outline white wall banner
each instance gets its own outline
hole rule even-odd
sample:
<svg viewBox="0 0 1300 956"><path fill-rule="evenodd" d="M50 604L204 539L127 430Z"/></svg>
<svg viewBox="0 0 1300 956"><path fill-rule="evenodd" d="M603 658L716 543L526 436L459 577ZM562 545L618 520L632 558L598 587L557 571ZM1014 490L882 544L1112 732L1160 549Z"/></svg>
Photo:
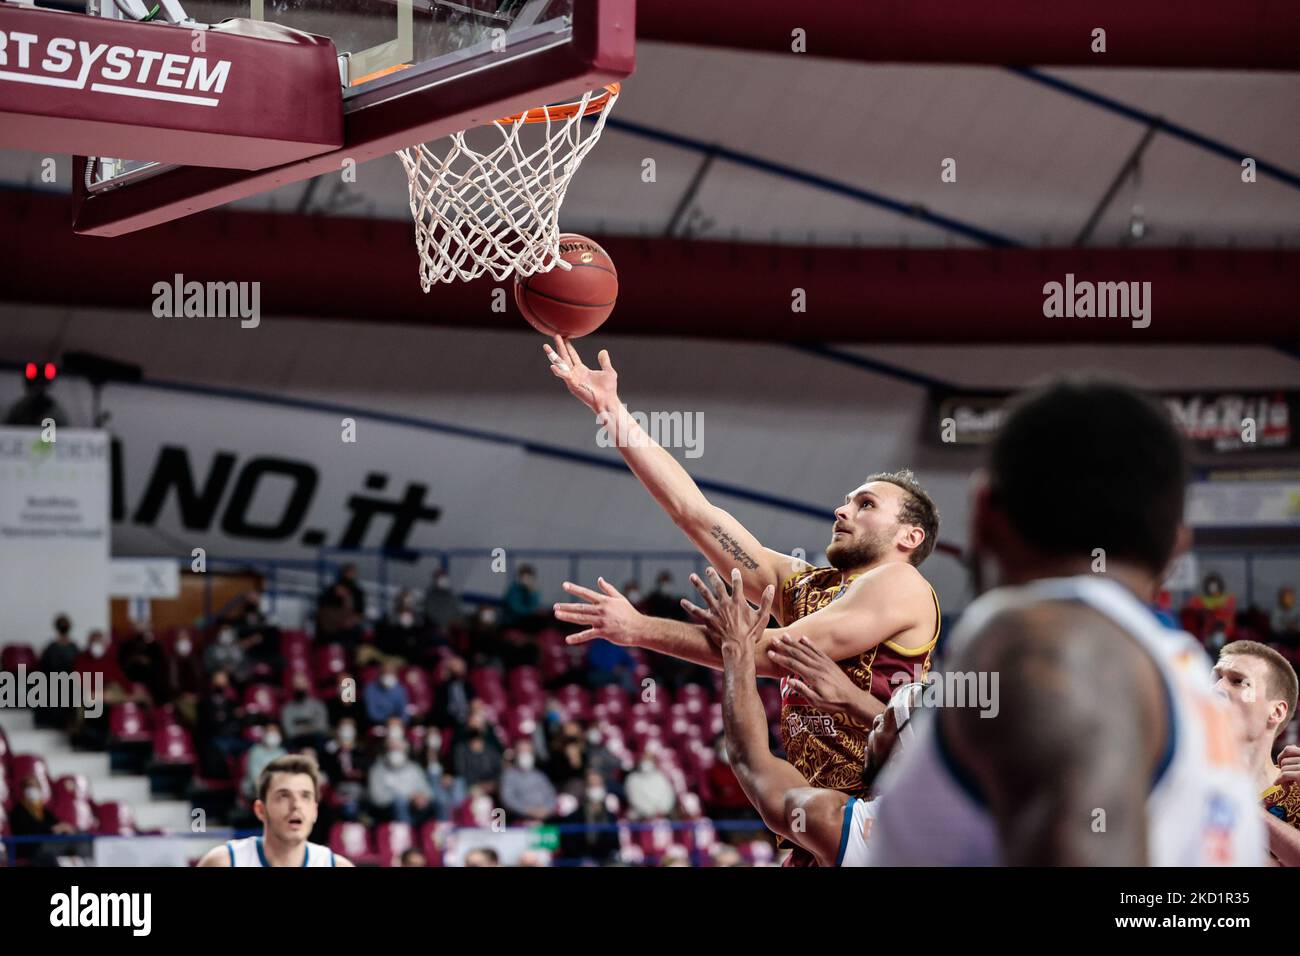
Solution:
<svg viewBox="0 0 1300 956"><path fill-rule="evenodd" d="M1224 481L1196 482L1189 487L1187 506L1187 521L1193 527L1300 527L1300 481Z"/></svg>
<svg viewBox="0 0 1300 956"><path fill-rule="evenodd" d="M111 563L110 593L111 597L146 599L172 599L178 597L180 592L179 565L177 561L171 560L116 558Z"/></svg>
<svg viewBox="0 0 1300 956"><path fill-rule="evenodd" d="M72 620L74 638L82 643L90 629L107 629L109 618L110 519L109 512L110 453L108 435L99 431L59 428L52 443L44 440L40 429L0 427L0 643L33 643L39 651L52 634L52 619L61 612Z"/></svg>

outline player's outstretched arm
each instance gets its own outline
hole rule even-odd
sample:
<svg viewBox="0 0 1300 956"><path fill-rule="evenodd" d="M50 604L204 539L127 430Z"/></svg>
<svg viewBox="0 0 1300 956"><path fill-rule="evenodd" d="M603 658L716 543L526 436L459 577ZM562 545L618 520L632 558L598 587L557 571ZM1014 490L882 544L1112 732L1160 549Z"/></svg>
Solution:
<svg viewBox="0 0 1300 956"><path fill-rule="evenodd" d="M224 843L207 852L200 860L197 865L200 867L231 867L230 855L230 851Z"/></svg>
<svg viewBox="0 0 1300 956"><path fill-rule="evenodd" d="M334 858L335 866L338 867L355 867L354 863L345 857L335 854Z"/></svg>
<svg viewBox="0 0 1300 956"><path fill-rule="evenodd" d="M958 765L967 771L988 801L998 829L1004 861L1009 865L1142 866L1147 864L1146 801L1150 778L1169 730L1160 702L1160 678L1153 664L1116 625L1089 608L1062 602L1004 612L991 619L952 666L958 672L1000 672L1000 706L996 717L986 718L975 708L942 708L937 729Z"/></svg>
<svg viewBox="0 0 1300 956"><path fill-rule="evenodd" d="M595 413L627 464L661 508L707 558L719 567L741 567L747 596L756 602L767 585L779 586L788 576L809 566L804 561L763 547L759 542L734 516L710 503L680 463L645 432L626 409L617 395L617 376L606 349L598 353L599 370L586 367L569 339L556 335L554 347L544 346L554 376L563 380L573 394Z"/></svg>
<svg viewBox="0 0 1300 956"><path fill-rule="evenodd" d="M746 795L770 830L795 842L817 856L820 865L835 865L846 798L841 793L812 788L800 772L791 764L774 756L769 749L767 720L756 686L754 643L769 615L775 588L770 586L763 594L757 612L751 609L743 595L740 571L733 568L731 590L719 580L714 594L713 617L708 636L719 644L724 674L722 707L727 748L731 766Z"/></svg>

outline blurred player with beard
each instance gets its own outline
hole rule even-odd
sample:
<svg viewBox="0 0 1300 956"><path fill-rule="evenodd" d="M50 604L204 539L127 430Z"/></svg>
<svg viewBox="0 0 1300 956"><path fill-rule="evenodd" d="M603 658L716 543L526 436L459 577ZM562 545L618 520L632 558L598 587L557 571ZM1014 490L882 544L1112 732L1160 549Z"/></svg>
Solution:
<svg viewBox="0 0 1300 956"><path fill-rule="evenodd" d="M755 651L758 675L785 678L768 653L777 637L804 635L840 665L856 685L873 695L870 719L883 711L893 689L903 682L923 679L941 627L937 595L917 569L936 546L939 516L933 501L909 471L875 474L849 492L833 513L832 539L826 549L829 566L817 568L798 558L765 548L735 517L710 502L674 457L651 439L619 400L616 373L605 350L599 353L599 369L586 368L569 340L556 336L554 349L545 347L555 375L598 417L634 474L664 511L716 568L740 568L745 596L755 603L770 585L777 595L771 610L780 627L765 630ZM721 669L721 656L700 625L642 615L603 577L595 591L565 581L565 590L587 603L556 603L555 617L587 628L567 639L574 644L601 638ZM791 762L811 785L863 795L861 773L870 723L850 713L831 713L815 707L783 680L780 734ZM812 865L812 855L796 848L789 865Z"/></svg>
<svg viewBox="0 0 1300 956"><path fill-rule="evenodd" d="M335 854L327 847L307 841L317 819L319 794L319 771L314 760L305 756L292 754L278 758L267 765L259 776L258 797L253 806L254 812L263 823L263 836L230 841L208 852L197 865L207 867L313 867L354 866L349 860Z"/></svg>
<svg viewBox="0 0 1300 956"><path fill-rule="evenodd" d="M1182 522L1187 470L1181 439L1164 407L1127 386L1088 380L1061 380L1014 400L992 444L988 467L973 480L969 547L978 597L964 612L950 642L946 670L1000 674L999 710L991 719L969 707L936 707L917 721L917 741L882 774L880 814L870 852L873 865L1258 865L1264 862L1264 825L1230 712L1215 688L1203 648L1189 636L1162 625L1150 607L1171 560L1190 537ZM1000 586L986 591L985 570L998 572Z"/></svg>

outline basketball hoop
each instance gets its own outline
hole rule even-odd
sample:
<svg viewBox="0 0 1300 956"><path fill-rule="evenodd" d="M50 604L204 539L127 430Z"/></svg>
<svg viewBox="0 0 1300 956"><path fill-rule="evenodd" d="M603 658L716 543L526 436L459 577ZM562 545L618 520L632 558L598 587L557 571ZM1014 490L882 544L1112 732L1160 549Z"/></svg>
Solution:
<svg viewBox="0 0 1300 956"><path fill-rule="evenodd" d="M487 272L500 281L513 273L526 276L560 266L558 214L571 178L600 135L611 108L619 96L619 83L589 92L576 102L533 109L492 122L502 141L486 153L468 145L465 130L431 144L420 144L397 152L408 176L411 208L414 219L422 289L427 293L436 282L473 279ZM520 140L525 127L538 127L543 141L530 150ZM583 119L593 115L596 122L584 128Z"/></svg>

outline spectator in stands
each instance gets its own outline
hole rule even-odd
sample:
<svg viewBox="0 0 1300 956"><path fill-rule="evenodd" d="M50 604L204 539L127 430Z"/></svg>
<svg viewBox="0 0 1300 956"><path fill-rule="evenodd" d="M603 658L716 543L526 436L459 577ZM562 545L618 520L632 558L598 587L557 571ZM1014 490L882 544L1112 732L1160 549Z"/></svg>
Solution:
<svg viewBox="0 0 1300 956"><path fill-rule="evenodd" d="M298 674L293 678L292 699L284 704L280 713L280 720L292 749L311 747L319 751L325 748L330 734L329 715L325 704L311 694L311 682L305 674Z"/></svg>
<svg viewBox="0 0 1300 956"><path fill-rule="evenodd" d="M446 659L444 665L445 679L436 689L432 716L435 722L444 727L463 727L470 715L470 705L474 698L474 691L466 678L467 670L464 658L453 656Z"/></svg>
<svg viewBox="0 0 1300 956"><path fill-rule="evenodd" d="M318 605L315 640L318 645L337 643L343 645L350 658L364 637L364 621L354 606L352 593L344 584L336 582L323 593Z"/></svg>
<svg viewBox="0 0 1300 956"><path fill-rule="evenodd" d="M396 597L392 612L376 627L376 644L381 652L411 664L424 663L432 646L428 639L427 631L421 621L417 618L414 593L404 589Z"/></svg>
<svg viewBox="0 0 1300 956"><path fill-rule="evenodd" d="M337 725L345 719L351 719L358 728L365 728L370 726L363 700L358 699L356 682L350 672L339 673L334 693L327 702L327 708L331 725Z"/></svg>
<svg viewBox="0 0 1300 956"><path fill-rule="evenodd" d="M357 818L366 790L371 759L358 744L356 722L351 718L344 718L339 722L333 739L328 742L321 751L321 768L331 785L334 795L340 806L340 814L344 819L353 820Z"/></svg>
<svg viewBox="0 0 1300 956"><path fill-rule="evenodd" d="M587 683L593 688L614 684L631 693L635 687L635 674L636 662L627 648L602 639L596 639L587 644Z"/></svg>
<svg viewBox="0 0 1300 956"><path fill-rule="evenodd" d="M560 851L563 857L574 859L592 859L603 862L617 853L620 845L617 831L612 825L618 822L612 809L618 802L608 792L603 778L594 771L589 771L584 778L577 809L571 814L561 818L560 822L568 824L584 824L587 829L563 833L560 838Z"/></svg>
<svg viewBox="0 0 1300 956"><path fill-rule="evenodd" d="M351 595L353 607L363 621L367 615L367 608L365 594L359 582L358 570L354 564L349 563L343 566L340 570L338 581Z"/></svg>
<svg viewBox="0 0 1300 956"><path fill-rule="evenodd" d="M643 599L639 583L636 579L630 579L624 583L622 591L629 602L639 611L644 613L644 606Z"/></svg>
<svg viewBox="0 0 1300 956"><path fill-rule="evenodd" d="M501 622L502 628L509 628L535 632L545 620L540 610L541 596L536 587L536 576L534 568L530 565L520 565L516 580L510 584L503 596Z"/></svg>
<svg viewBox="0 0 1300 956"><path fill-rule="evenodd" d="M679 604L683 596L675 590L672 573L664 569L657 575L655 590L644 599L645 613L651 616L673 620L688 621L689 617ZM675 690L689 683L705 685L711 684L712 674L708 668L667 656L657 656L655 660L656 676Z"/></svg>
<svg viewBox="0 0 1300 956"><path fill-rule="evenodd" d="M206 675L195 649L191 635L186 629L180 629L176 633L173 645L173 653L168 659L168 674L167 679L177 714L186 727L192 729L196 726L198 702L206 684Z"/></svg>
<svg viewBox="0 0 1300 956"><path fill-rule="evenodd" d="M465 867L500 867L499 856L493 848L475 848L466 853L463 863Z"/></svg>
<svg viewBox="0 0 1300 956"><path fill-rule="evenodd" d="M146 688L155 706L160 706L171 702L171 691L168 679L169 668L165 653L149 627L135 629L134 634L121 643L118 652L119 662L127 679Z"/></svg>
<svg viewBox="0 0 1300 956"><path fill-rule="evenodd" d="M445 635L452 629L463 626L463 617L459 598L451 588L449 575L445 569L439 569L434 572L432 585L426 592L424 604L424 617L426 625L435 628L438 634Z"/></svg>
<svg viewBox="0 0 1300 956"><path fill-rule="evenodd" d="M598 726L593 725L587 729L586 770L599 774L607 787L614 787L622 770L622 762L606 745L604 734Z"/></svg>
<svg viewBox="0 0 1300 956"><path fill-rule="evenodd" d="M547 774L558 790L577 794L581 792L586 766L585 739L582 734L580 725L573 721L565 721L556 737L550 751L551 757L547 766Z"/></svg>
<svg viewBox="0 0 1300 956"><path fill-rule="evenodd" d="M724 735L719 735L715 743L715 759L703 776L700 795L707 813L711 817L721 819L750 818L754 816L751 805L730 765Z"/></svg>
<svg viewBox="0 0 1300 956"><path fill-rule="evenodd" d="M60 614L53 620L54 639L45 646L40 656L38 665L41 671L48 675L66 674L75 672L75 666L79 651L71 636L71 622L66 615ZM73 711L69 708L41 707L34 714L35 724L39 727L65 729L73 716Z"/></svg>
<svg viewBox="0 0 1300 956"><path fill-rule="evenodd" d="M739 851L733 846L726 844L719 844L712 853L712 866L733 868L746 866Z"/></svg>
<svg viewBox="0 0 1300 956"><path fill-rule="evenodd" d="M75 828L57 820L46 804L42 784L37 776L30 774L23 778L20 796L9 816L10 831L13 836L44 836L75 833ZM29 862L35 865L55 865L59 844L55 843L24 842L16 845L15 860L19 862Z"/></svg>
<svg viewBox="0 0 1300 956"><path fill-rule="evenodd" d="M241 735L243 710L238 707L232 693L229 674L221 669L212 674L208 692L200 702L198 710L198 745L205 776L227 780L230 775L226 761L244 752L248 747Z"/></svg>
<svg viewBox="0 0 1300 956"><path fill-rule="evenodd" d="M267 725L260 741L254 743L248 751L243 788L244 796L251 800L257 795L259 778L263 769L274 760L287 755L280 726L274 722Z"/></svg>
<svg viewBox="0 0 1300 956"><path fill-rule="evenodd" d="M1285 646L1294 647L1300 643L1300 609L1296 608L1295 591L1290 585L1280 588L1277 597L1277 604L1270 617L1270 628L1274 639Z"/></svg>
<svg viewBox="0 0 1300 956"><path fill-rule="evenodd" d="M416 847L410 847L403 852L400 856L400 867L427 867L427 860L422 850Z"/></svg>
<svg viewBox="0 0 1300 956"><path fill-rule="evenodd" d="M441 821L450 821L454 812L468 797L468 788L464 780L442 767L440 763L430 763L428 767L428 776L431 793L432 811L432 818Z"/></svg>
<svg viewBox="0 0 1300 956"><path fill-rule="evenodd" d="M405 723L408 719L407 709L410 701L406 687L399 680L398 667L392 663L385 663L379 678L368 683L364 692L366 715L372 725L384 723L395 717Z"/></svg>
<svg viewBox="0 0 1300 956"><path fill-rule="evenodd" d="M108 709L131 699L142 705L148 705L147 695L142 691L133 691L115 657L108 652L109 645L102 631L90 632L86 648L78 654L74 665L77 673L84 675L102 674L104 711L99 717L88 717L84 708L75 710L69 731L75 747L93 750L103 750L107 744L109 729Z"/></svg>
<svg viewBox="0 0 1300 956"><path fill-rule="evenodd" d="M516 743L513 761L502 771L500 782L500 798L503 806L513 818L526 821L541 821L550 816L555 808L556 790L544 773L536 767L536 757L531 743L525 739Z"/></svg>
<svg viewBox="0 0 1300 956"><path fill-rule="evenodd" d="M432 816L434 809L432 804L433 792L425 775L419 766L409 760L405 739L390 737L386 741L384 759L375 763L370 769L368 790L370 802L378 815L389 821L419 826Z"/></svg>
<svg viewBox="0 0 1300 956"><path fill-rule="evenodd" d="M1203 578L1202 591L1191 599L1190 607L1199 613L1201 619L1199 635L1213 653L1217 653L1224 644L1234 639L1236 630L1236 597L1227 592L1223 579L1217 572L1211 572Z"/></svg>
<svg viewBox="0 0 1300 956"><path fill-rule="evenodd" d="M676 807L676 797L670 780L659 768L657 755L647 747L636 770L629 774L624 784L630 818L640 820L668 817Z"/></svg>
<svg viewBox="0 0 1300 956"><path fill-rule="evenodd" d="M279 683L283 663L280 653L280 630L268 620L261 608L262 595L254 589L244 595L241 603L232 615L231 622L235 624L240 645L253 668L265 671L273 683Z"/></svg>
<svg viewBox="0 0 1300 956"><path fill-rule="evenodd" d="M501 773L502 761L500 748L495 736L487 727L485 719L481 713L470 714L461 739L457 742L453 750L453 768L455 775L463 779L467 786L483 785L493 789Z"/></svg>
<svg viewBox="0 0 1300 956"><path fill-rule="evenodd" d="M233 625L226 624L220 627L215 641L210 641L204 651L204 667L209 674L214 674L218 671L226 671L235 684L242 685L248 675L248 661L242 646L238 642L237 633Z"/></svg>

